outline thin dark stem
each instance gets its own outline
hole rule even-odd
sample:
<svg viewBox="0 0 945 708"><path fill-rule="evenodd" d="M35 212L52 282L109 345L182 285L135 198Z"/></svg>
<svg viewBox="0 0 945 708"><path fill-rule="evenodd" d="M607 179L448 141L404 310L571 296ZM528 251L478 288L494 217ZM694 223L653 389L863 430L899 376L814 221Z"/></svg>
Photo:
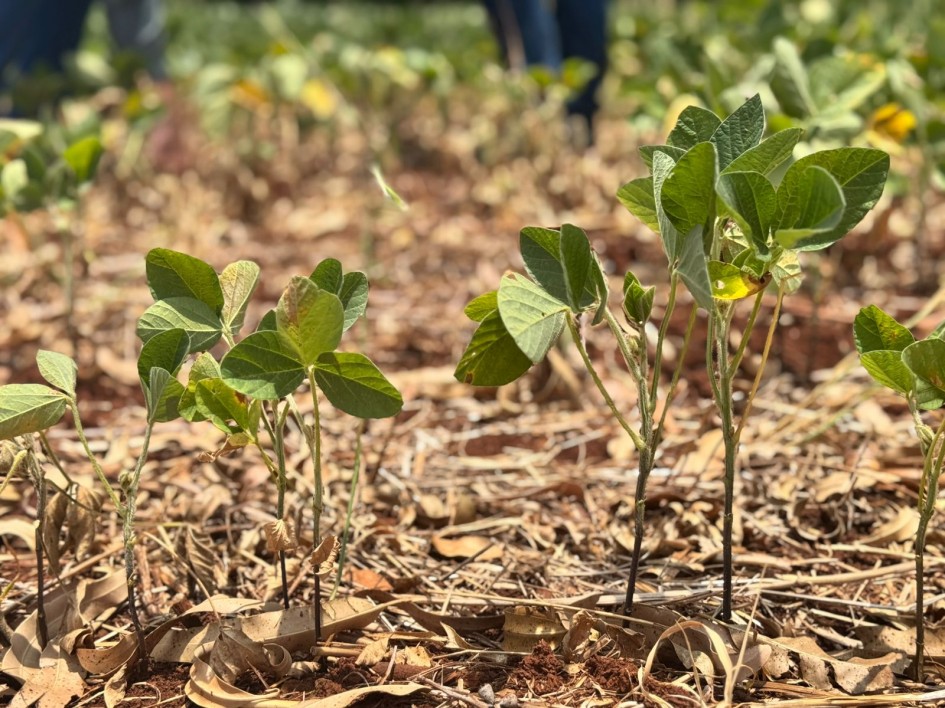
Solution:
<svg viewBox="0 0 945 708"><path fill-rule="evenodd" d="M44 649L49 642L47 617L45 603L45 578L43 558L43 553L45 546L45 524L47 497L44 476L31 448L26 454L29 472L37 494L37 523L35 533L37 572L37 621L40 646Z"/></svg>
<svg viewBox="0 0 945 708"><path fill-rule="evenodd" d="M275 424L272 430L272 437L274 449L276 454L277 474L277 507L276 512L277 518L281 520L285 518L285 499L287 482L286 477L285 432L285 423L289 408L287 402L280 415L277 403L273 408L273 415L275 419ZM278 554L282 588L282 597L284 608L289 609L289 602L286 554L284 549L279 549Z"/></svg>
<svg viewBox="0 0 945 708"><path fill-rule="evenodd" d="M318 401L318 389L313 370L309 369L308 376L313 404L313 420L311 452L313 464L314 486L312 505L313 511L313 547L317 549L321 542L320 523L324 508L322 470L321 425ZM314 605L313 609L315 628L315 643L320 642L322 625L321 616L321 580L318 567L314 567Z"/></svg>
<svg viewBox="0 0 945 708"><path fill-rule="evenodd" d="M916 631L916 651L914 659L914 679L919 682L924 681L924 654L925 638L924 615L924 554L927 530L935 508L935 502L938 495L939 480L945 461L945 420L944 418L925 452L925 460L919 493L919 507L920 517L915 540L914 550L916 569L916 607L915 611ZM916 425L922 425L920 420Z"/></svg>

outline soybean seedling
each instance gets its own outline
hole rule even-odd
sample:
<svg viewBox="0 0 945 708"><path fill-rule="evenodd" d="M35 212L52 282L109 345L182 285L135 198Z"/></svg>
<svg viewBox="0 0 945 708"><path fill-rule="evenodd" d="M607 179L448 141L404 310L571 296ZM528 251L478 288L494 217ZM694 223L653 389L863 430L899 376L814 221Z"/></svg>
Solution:
<svg viewBox="0 0 945 708"><path fill-rule="evenodd" d="M191 352L202 352L194 362L180 400L181 415L193 422L208 420L227 435L227 450L249 445L257 447L277 487L277 520L267 532L281 559L284 604L288 606L284 553L296 543L285 521L286 461L284 429L290 415L298 421L313 460L314 480L312 503L315 547L320 544L323 502L321 417L319 399L322 394L337 409L362 419L394 416L402 408L402 397L370 359L361 353L337 351L343 335L365 313L368 295L368 278L361 272L344 273L340 262L330 258L319 263L310 276L295 276L285 288L275 309L265 314L254 332L236 342L244 322L246 308L259 279L258 265L244 260L230 265L218 276L210 265L187 254L156 248L147 255L148 282L157 301L139 319L138 334L147 341L170 327L180 327L191 335ZM313 406L312 423L305 422L293 397L302 384L307 382ZM316 636L320 636L320 576L315 568L315 610ZM223 338L230 348L218 362L208 350ZM266 431L276 460L271 457L260 436L260 424Z"/></svg>
<svg viewBox="0 0 945 708"><path fill-rule="evenodd" d="M905 397L914 422L924 461L918 496L919 521L914 542L914 554L916 570L916 603L915 608L916 642L913 668L916 681L923 681L925 635L924 618L924 554L928 526L935 509L940 477L945 460L945 418L935 430L923 421L923 412L942 408L945 402L945 323L924 339L917 341L909 330L880 308L872 305L860 310L854 321L854 337L862 365L875 381Z"/></svg>

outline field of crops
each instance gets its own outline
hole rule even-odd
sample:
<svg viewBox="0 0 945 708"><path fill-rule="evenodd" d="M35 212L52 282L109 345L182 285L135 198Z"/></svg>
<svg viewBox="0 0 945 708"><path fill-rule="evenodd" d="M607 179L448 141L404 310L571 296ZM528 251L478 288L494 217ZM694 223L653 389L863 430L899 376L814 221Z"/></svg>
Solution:
<svg viewBox="0 0 945 708"><path fill-rule="evenodd" d="M17 88L31 115L0 120L0 700L15 706L305 706L905 706L945 702L945 533L937 480L945 461L945 283L945 14L934 1L614 0L609 6L609 60L593 142L564 107L589 76L588 63L507 72L479 2L166 2L168 82L152 83L133 58L112 52L103 10L94 8L81 49L63 75L40 75Z"/></svg>

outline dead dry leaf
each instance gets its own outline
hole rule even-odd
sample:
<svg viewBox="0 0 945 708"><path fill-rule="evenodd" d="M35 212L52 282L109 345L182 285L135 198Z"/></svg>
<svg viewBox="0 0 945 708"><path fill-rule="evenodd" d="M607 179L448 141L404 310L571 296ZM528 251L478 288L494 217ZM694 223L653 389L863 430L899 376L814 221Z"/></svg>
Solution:
<svg viewBox="0 0 945 708"><path fill-rule="evenodd" d="M267 549L272 553L293 551L298 547L298 540L296 536L294 526L290 520L286 519L280 519L268 522L263 525L263 533L266 540Z"/></svg>
<svg viewBox="0 0 945 708"><path fill-rule="evenodd" d="M777 678L775 672L784 670L786 653L790 654L790 659L796 661L802 679L815 688L822 690L831 690L835 685L850 695L859 695L889 688L894 683L892 665L900 656L893 652L878 658L841 660L828 654L810 637L783 637L776 639L765 639L765 643L774 650L765 665L765 672Z"/></svg>
<svg viewBox="0 0 945 708"><path fill-rule="evenodd" d="M559 621L554 611L530 606L509 608L505 613L505 621L503 626L504 636L502 642L503 650L509 652L530 653L542 641L546 642L552 649L556 649L565 635L566 629Z"/></svg>
<svg viewBox="0 0 945 708"><path fill-rule="evenodd" d="M919 521L919 513L915 508L908 506L901 506L894 517L882 524L868 536L859 540L862 544L872 546L885 546L892 542L901 542L909 540L915 536Z"/></svg>
<svg viewBox="0 0 945 708"><path fill-rule="evenodd" d="M493 560L502 557L504 552L502 546L488 537L471 535L452 538L436 535L431 540L431 544L434 550L440 555L447 558L457 558L468 559L472 558L483 561Z"/></svg>
<svg viewBox="0 0 945 708"><path fill-rule="evenodd" d="M82 695L86 689L84 678L85 673L74 657L61 649L58 640L51 640L38 657L38 666L21 667L17 677L25 681L10 703L11 708L27 708L32 705L41 708L60 708L71 703L72 699Z"/></svg>

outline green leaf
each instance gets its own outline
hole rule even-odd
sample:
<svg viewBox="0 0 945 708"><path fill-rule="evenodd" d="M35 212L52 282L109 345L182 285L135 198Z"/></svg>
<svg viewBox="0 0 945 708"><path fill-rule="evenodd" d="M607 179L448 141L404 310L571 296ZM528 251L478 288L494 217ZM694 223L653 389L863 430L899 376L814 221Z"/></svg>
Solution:
<svg viewBox="0 0 945 708"><path fill-rule="evenodd" d="M759 144L765 128L765 115L760 97L757 93L723 121L709 140L717 147L718 159L718 168L723 171L728 165L745 152Z"/></svg>
<svg viewBox="0 0 945 708"><path fill-rule="evenodd" d="M196 386L200 381L215 378L221 378L220 366L210 353L205 352L198 355L190 369L188 381L179 403L180 414L185 419L191 422L199 422L207 419L198 411L196 403Z"/></svg>
<svg viewBox="0 0 945 708"><path fill-rule="evenodd" d="M305 377L305 371L295 345L276 331L258 331L241 340L226 354L221 362L222 379L233 389L246 395L266 400L280 399L295 391Z"/></svg>
<svg viewBox="0 0 945 708"><path fill-rule="evenodd" d="M195 397L196 407L201 416L212 423L223 432L228 434L241 431L249 434L251 438L255 438L257 431L251 428L250 413L248 404L221 378L209 378L197 382L195 389ZM235 424L235 429L227 422L232 420Z"/></svg>
<svg viewBox="0 0 945 708"><path fill-rule="evenodd" d="M709 141L721 124L721 120L711 111L698 106L688 106L680 114L676 124L666 140L669 145L688 150L700 143Z"/></svg>
<svg viewBox="0 0 945 708"><path fill-rule="evenodd" d="M770 271L775 282L779 288L783 290L785 294L790 294L796 292L802 283L803 279L803 273L799 261L798 254L793 251L786 250L781 253L776 262L771 267Z"/></svg>
<svg viewBox="0 0 945 708"><path fill-rule="evenodd" d="M862 365L872 378L882 385L907 396L915 387L915 377L903 360L901 352L890 350L872 350L861 354L860 359Z"/></svg>
<svg viewBox="0 0 945 708"><path fill-rule="evenodd" d="M591 283L598 303L596 311L591 324L597 326L604 318L608 303L609 297L609 289L608 280L599 258L595 252L591 252L590 277Z"/></svg>
<svg viewBox="0 0 945 708"><path fill-rule="evenodd" d="M712 285L714 298L725 300L738 300L755 294L764 289L770 281L770 277L758 279L751 274L743 271L733 264L716 261L708 261L708 275Z"/></svg>
<svg viewBox="0 0 945 708"><path fill-rule="evenodd" d="M146 255L146 268L148 285L155 300L163 300L171 298L189 297L202 302L215 314L220 314L224 305L224 297L219 278L211 266L201 260L183 253L163 248L154 248Z"/></svg>
<svg viewBox="0 0 945 708"><path fill-rule="evenodd" d="M76 394L77 366L74 360L63 354L46 350L39 350L36 355L36 360L41 376L51 385L67 393L70 397L75 398Z"/></svg>
<svg viewBox="0 0 945 708"><path fill-rule="evenodd" d="M338 295L321 289L311 279L301 276L296 276L290 282L280 299L276 310L277 330L297 347L301 361L305 367L312 366L321 354L334 350L340 343L344 322L344 308Z"/></svg>
<svg viewBox="0 0 945 708"><path fill-rule="evenodd" d="M904 349L901 354L902 360L915 376L922 381L927 383L935 389L935 397L945 397L945 340L934 338L930 338L915 342Z"/></svg>
<svg viewBox="0 0 945 708"><path fill-rule="evenodd" d="M465 307L464 312L468 318L476 322L482 322L490 315L498 310L497 291L491 291L478 296L470 301Z"/></svg>
<svg viewBox="0 0 945 708"><path fill-rule="evenodd" d="M277 331L277 318L275 309L270 309L263 316L257 326L256 331Z"/></svg>
<svg viewBox="0 0 945 708"><path fill-rule="evenodd" d="M145 343L157 334L176 328L184 330L190 338L190 353L207 350L214 346L222 336L222 323L217 314L201 301L188 297L171 297L156 302L143 313L137 324L136 334Z"/></svg>
<svg viewBox="0 0 945 708"><path fill-rule="evenodd" d="M637 218L656 233L660 233L659 221L656 212L652 177L637 178L623 185L617 192L617 199Z"/></svg>
<svg viewBox="0 0 945 708"><path fill-rule="evenodd" d="M675 166L671 158L658 152L654 157L653 169L654 191L657 214L660 221L660 232L671 269L675 269L699 305L710 312L714 305L708 276L702 238L703 224L695 225L688 233L680 234L662 207L662 191L664 182L671 174Z"/></svg>
<svg viewBox="0 0 945 708"><path fill-rule="evenodd" d="M638 148L639 154L646 165L651 168L655 154L660 153L664 154L670 157L674 162L681 158L686 152L685 148L668 145L646 145Z"/></svg>
<svg viewBox="0 0 945 708"><path fill-rule="evenodd" d="M344 308L344 322L343 331L347 331L365 312L367 307L369 287L367 275L359 271L354 271L345 274L338 295Z"/></svg>
<svg viewBox="0 0 945 708"><path fill-rule="evenodd" d="M826 233L831 232L843 216L846 205L841 187L828 171L818 166L809 166L802 174L799 180L791 182L790 189L784 190L784 184L778 194L781 213L780 225L775 234L776 241L785 248L803 251L805 245L817 242Z"/></svg>
<svg viewBox="0 0 945 708"><path fill-rule="evenodd" d="M565 313L569 307L564 302L552 296L538 285L518 274L503 275L498 292L497 299L503 323L519 348L533 363L538 363L543 359L560 334L565 323Z"/></svg>
<svg viewBox="0 0 945 708"><path fill-rule="evenodd" d="M562 224L559 243L560 253L560 260L564 271L567 299L573 312L578 313L582 312L582 303L586 289L594 286L590 282L590 267L593 262L590 244L586 233L581 229L570 224Z"/></svg>
<svg viewBox="0 0 945 708"><path fill-rule="evenodd" d="M565 271L561 258L561 231L538 227L524 227L520 234L520 250L528 273L540 287L553 297L564 302L569 301ZM597 300L592 281L586 281L587 284L579 304L582 309L590 306Z"/></svg>
<svg viewBox="0 0 945 708"><path fill-rule="evenodd" d="M770 83L771 90L778 102L783 113L794 118L803 119L812 115L817 109L811 96L808 75L797 50L793 43L782 37L776 37L773 43L773 51L775 63Z"/></svg>
<svg viewBox="0 0 945 708"><path fill-rule="evenodd" d="M337 259L331 258L327 258L320 262L312 272L309 277L319 288L335 294L339 294L341 289L343 277L342 264Z"/></svg>
<svg viewBox="0 0 945 708"><path fill-rule="evenodd" d="M361 418L385 418L397 414L403 406L402 396L393 385L389 382L372 361L360 353L326 353L320 356L314 368L314 375L316 382L333 406L351 415Z"/></svg>
<svg viewBox="0 0 945 708"><path fill-rule="evenodd" d="M804 133L801 128L789 128L777 132L764 140L757 146L746 151L734 160L723 170L722 174L734 172L757 172L767 176L772 172L793 154L794 148Z"/></svg>
<svg viewBox="0 0 945 708"><path fill-rule="evenodd" d="M138 358L137 370L143 386L147 388L150 384L149 378L152 367L160 367L173 374L179 369L190 350L190 340L185 330L175 328L155 334L144 344Z"/></svg>
<svg viewBox="0 0 945 708"><path fill-rule="evenodd" d="M497 308L483 315L478 327L457 366L454 375L457 380L477 386L501 386L516 380L532 366L532 362L519 348L505 327ZM491 293L494 300L496 293Z"/></svg>
<svg viewBox="0 0 945 708"><path fill-rule="evenodd" d="M632 272L628 272L625 276L623 287L624 300L623 308L628 320L642 328L650 318L654 301L655 287L644 288L638 279Z"/></svg>
<svg viewBox="0 0 945 708"><path fill-rule="evenodd" d="M169 422L179 417L179 404L184 388L170 372L160 366L156 366L151 368L147 375L150 384L144 387L145 398L148 406L148 423L163 422Z"/></svg>
<svg viewBox="0 0 945 708"><path fill-rule="evenodd" d="M60 392L41 384L10 384L0 386L0 440L9 440L17 436L30 434L43 431L55 425L63 416L67 406L67 397Z"/></svg>
<svg viewBox="0 0 945 708"><path fill-rule="evenodd" d="M235 262L226 266L218 278L224 301L221 313L221 319L225 328L233 335L237 335L243 326L247 308L250 300L258 285L260 274L260 268L255 262L243 260Z"/></svg>
<svg viewBox="0 0 945 708"><path fill-rule="evenodd" d="M864 148L839 148L814 153L798 160L786 171L778 190L780 202L783 194L790 195L798 192L798 185L808 168L816 166L829 172L841 188L845 202L845 207L841 218L834 228L805 240L794 247L799 250L816 250L826 247L840 239L854 227L876 203L882 195L889 168L889 155L879 150ZM786 213L782 218L782 226L791 223Z"/></svg>
<svg viewBox="0 0 945 708"><path fill-rule="evenodd" d="M714 144L707 142L703 142L690 149L676 164L661 186L660 205L679 234L688 234L694 227L705 225L711 215L715 214L715 187L718 175L716 154Z"/></svg>
<svg viewBox="0 0 945 708"><path fill-rule="evenodd" d="M63 158L75 174L78 183L82 184L89 181L94 177L103 149L101 141L97 136L88 136L72 143L63 151Z"/></svg>
<svg viewBox="0 0 945 708"><path fill-rule="evenodd" d="M717 193L741 229L751 240L756 252L763 256L769 254L768 237L772 226L777 218L778 205L777 194L774 188L765 176L757 172L730 172L719 176L716 186Z"/></svg>
<svg viewBox="0 0 945 708"><path fill-rule="evenodd" d="M909 330L880 308L873 304L860 310L854 320L854 339L857 350L860 354L878 350L889 350L900 352L915 342L914 336Z"/></svg>
<svg viewBox="0 0 945 708"><path fill-rule="evenodd" d="M6 163L0 172L0 187L4 200L10 203L14 201L21 191L25 189L29 184L29 177L26 163L21 159L13 159Z"/></svg>

